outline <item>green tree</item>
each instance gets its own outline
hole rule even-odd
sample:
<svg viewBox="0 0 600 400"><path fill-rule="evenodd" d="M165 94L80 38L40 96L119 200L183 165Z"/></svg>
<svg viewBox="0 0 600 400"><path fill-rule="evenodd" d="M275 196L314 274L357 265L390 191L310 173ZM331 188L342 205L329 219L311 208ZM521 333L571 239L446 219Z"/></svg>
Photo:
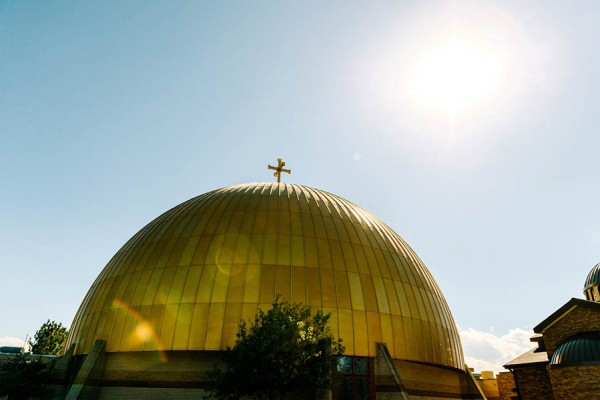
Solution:
<svg viewBox="0 0 600 400"><path fill-rule="evenodd" d="M41 326L35 334L33 340L28 340L31 347L31 352L35 354L54 355L63 355L68 333L68 329L59 322L51 321L49 320Z"/></svg>
<svg viewBox="0 0 600 400"><path fill-rule="evenodd" d="M331 387L333 375L336 371L337 359L343 354L344 348L340 340L333 336L328 326L330 315L319 310L313 315L308 307L300 304L292 304L282 301L277 296L270 311L259 310L253 323L241 322L234 347L226 351L224 370L215 367L209 374L211 386L211 395L220 400L236 400L242 397L248 397L260 400L272 400L281 399L292 390L311 391Z"/></svg>

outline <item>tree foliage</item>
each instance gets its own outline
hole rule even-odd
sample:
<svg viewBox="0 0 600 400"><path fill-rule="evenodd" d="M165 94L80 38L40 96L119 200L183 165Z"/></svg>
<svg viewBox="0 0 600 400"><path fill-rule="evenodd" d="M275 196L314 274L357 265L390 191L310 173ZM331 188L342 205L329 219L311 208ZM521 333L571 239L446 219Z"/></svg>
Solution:
<svg viewBox="0 0 600 400"><path fill-rule="evenodd" d="M67 328L65 327L59 322L51 321L49 320L41 326L35 334L33 340L28 340L31 347L31 352L35 354L54 355L61 355L63 354L66 343L68 332Z"/></svg>
<svg viewBox="0 0 600 400"><path fill-rule="evenodd" d="M51 391L41 383L45 380L46 373L45 366L41 361L29 358L23 355L18 355L3 361L0 365L0 396L8 396L15 399L26 399L31 397L40 398L50 398Z"/></svg>
<svg viewBox="0 0 600 400"><path fill-rule="evenodd" d="M292 390L313 390L330 387L336 368L338 357L342 355L344 350L340 340L333 336L328 326L330 315L319 310L313 315L308 307L300 304L292 304L282 301L277 296L270 311L259 310L253 323L241 322L234 347L226 351L224 372L216 366L209 374L213 396L220 400L236 400L243 396L261 400L282 399L284 395Z"/></svg>

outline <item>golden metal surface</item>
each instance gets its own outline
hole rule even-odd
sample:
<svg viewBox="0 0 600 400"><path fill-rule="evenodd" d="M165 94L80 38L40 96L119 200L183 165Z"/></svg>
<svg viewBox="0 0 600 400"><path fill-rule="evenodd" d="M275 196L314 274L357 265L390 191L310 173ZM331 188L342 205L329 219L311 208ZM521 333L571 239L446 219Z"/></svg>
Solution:
<svg viewBox="0 0 600 400"><path fill-rule="evenodd" d="M278 165L277 167L271 166L269 163L268 168L269 170L273 170L277 171L273 174L277 179L277 183L280 183L281 172L285 172L286 173L291 174L291 169L284 169L283 167L285 166L285 162L283 162L281 158L278 158Z"/></svg>
<svg viewBox="0 0 600 400"><path fill-rule="evenodd" d="M331 326L334 333L343 339L347 355L375 356L375 342L385 342L393 358L413 360L462 368L464 364L461 346L454 321L440 290L424 264L402 238L381 221L360 207L329 193L300 185L268 183L233 186L213 191L187 201L161 215L142 229L119 250L100 274L85 297L72 323L67 346L78 343L76 354L86 354L96 338L106 339L108 352L158 350L219 350L233 345L239 320L252 318L258 308L268 309L277 293L290 301L303 303L332 313Z"/></svg>

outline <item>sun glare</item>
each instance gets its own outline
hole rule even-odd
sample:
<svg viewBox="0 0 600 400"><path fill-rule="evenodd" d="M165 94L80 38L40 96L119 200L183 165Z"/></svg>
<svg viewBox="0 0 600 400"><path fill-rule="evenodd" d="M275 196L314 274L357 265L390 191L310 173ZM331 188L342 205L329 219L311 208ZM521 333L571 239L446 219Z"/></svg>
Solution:
<svg viewBox="0 0 600 400"><path fill-rule="evenodd" d="M408 85L412 97L426 106L453 114L464 111L480 102L489 100L498 94L501 84L503 65L503 60L489 48L472 41L456 39L451 39L423 52L420 58L416 60L413 69L409 75Z"/></svg>
<svg viewBox="0 0 600 400"><path fill-rule="evenodd" d="M533 30L498 4L470 0L462 2L448 2L442 7L428 5L417 1L412 11L385 26L369 43L362 55L352 67L352 83L356 85L358 95L356 99L366 121L402 149L402 154L427 166L446 168L468 168L488 158L500 141L507 140L509 130L502 128L513 126L538 107L541 101L556 96L563 62L560 58L560 39L551 27L540 25Z"/></svg>

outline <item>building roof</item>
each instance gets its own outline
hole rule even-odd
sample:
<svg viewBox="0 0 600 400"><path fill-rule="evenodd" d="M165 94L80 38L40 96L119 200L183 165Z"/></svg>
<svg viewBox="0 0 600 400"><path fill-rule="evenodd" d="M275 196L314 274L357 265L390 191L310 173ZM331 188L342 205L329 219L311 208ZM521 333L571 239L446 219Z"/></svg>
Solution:
<svg viewBox="0 0 600 400"><path fill-rule="evenodd" d="M0 353L17 354L19 354L23 352L23 347L9 346L4 346L0 347Z"/></svg>
<svg viewBox="0 0 600 400"><path fill-rule="evenodd" d="M162 214L133 236L116 254L102 271L84 299L72 323L67 347L77 342L76 354L87 354L95 339L105 339L108 352L191 350L223 350L234 344L241 319L252 320L258 309L268 310L278 293L285 300L321 309L332 314L330 326L334 334L342 339L348 355L367 356L375 355L375 342L386 342L392 358L418 361L464 369L462 350L455 323L440 289L423 263L406 242L383 222L359 206L328 192L300 185L280 183L254 183L221 188L191 199Z"/></svg>
<svg viewBox="0 0 600 400"><path fill-rule="evenodd" d="M574 336L568 339L555 350L550 361L550 365L555 366L570 366L593 365L600 365L600 332L585 332Z"/></svg>
<svg viewBox="0 0 600 400"><path fill-rule="evenodd" d="M547 328L552 325L557 321L578 307L583 307L592 308L600 311L600 303L576 298L573 298L570 300L548 317L539 324L533 328L535 333L541 333Z"/></svg>
<svg viewBox="0 0 600 400"><path fill-rule="evenodd" d="M591 287L600 285L600 263L598 263L592 268L587 277L584 286L584 291Z"/></svg>
<svg viewBox="0 0 600 400"><path fill-rule="evenodd" d="M541 334L535 333L530 339L531 342L539 342L543 340L543 335Z"/></svg>
<svg viewBox="0 0 600 400"><path fill-rule="evenodd" d="M504 368L511 369L511 368L529 366L529 365L542 364L548 363L548 357L546 352L542 351L538 351L538 347L532 349L518 357L510 361L504 365Z"/></svg>

